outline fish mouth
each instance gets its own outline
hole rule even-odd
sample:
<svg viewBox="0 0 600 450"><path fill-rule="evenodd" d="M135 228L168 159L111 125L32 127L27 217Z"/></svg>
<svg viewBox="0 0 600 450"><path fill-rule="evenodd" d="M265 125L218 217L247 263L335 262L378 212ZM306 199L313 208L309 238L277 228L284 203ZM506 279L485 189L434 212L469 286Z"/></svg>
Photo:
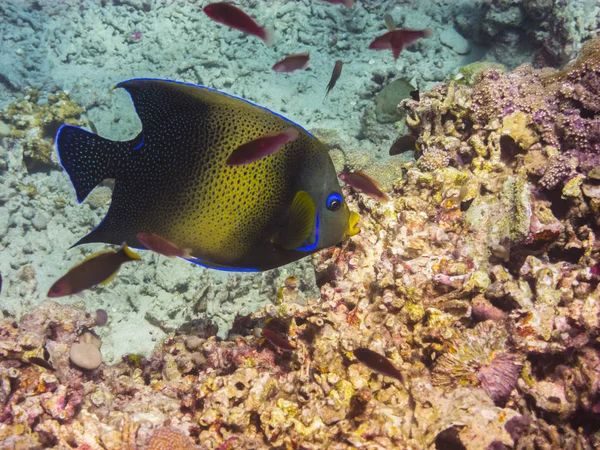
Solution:
<svg viewBox="0 0 600 450"><path fill-rule="evenodd" d="M348 221L348 227L345 233L346 236L353 236L359 233L360 229L357 225L360 219L360 215L358 213L351 211L350 214Z"/></svg>

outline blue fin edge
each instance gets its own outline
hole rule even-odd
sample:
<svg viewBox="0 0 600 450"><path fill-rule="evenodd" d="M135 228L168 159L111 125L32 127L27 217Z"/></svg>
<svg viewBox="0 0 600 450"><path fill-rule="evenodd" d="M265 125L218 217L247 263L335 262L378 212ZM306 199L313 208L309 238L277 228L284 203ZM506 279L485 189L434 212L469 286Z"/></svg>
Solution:
<svg viewBox="0 0 600 450"><path fill-rule="evenodd" d="M293 250L300 251L314 251L316 248L319 242L320 219L320 207L317 211L316 219L315 224L315 242L312 244L306 245L295 249Z"/></svg>
<svg viewBox="0 0 600 450"><path fill-rule="evenodd" d="M245 268L233 267L225 266L213 263L209 261L203 260L199 258L181 258L196 265L200 266L204 268L211 269L228 272L260 272L260 270L253 268Z"/></svg>
<svg viewBox="0 0 600 450"><path fill-rule="evenodd" d="M273 111L268 108L241 97L213 88L198 84L164 78L158 78L146 77L144 78L133 78L122 81L116 84L113 89L120 87L120 84L126 83L132 81L162 81L167 82L205 89L210 91L217 92L242 101L262 109L274 115L279 117L287 122L300 128L313 138L314 135L297 123L279 113Z"/></svg>

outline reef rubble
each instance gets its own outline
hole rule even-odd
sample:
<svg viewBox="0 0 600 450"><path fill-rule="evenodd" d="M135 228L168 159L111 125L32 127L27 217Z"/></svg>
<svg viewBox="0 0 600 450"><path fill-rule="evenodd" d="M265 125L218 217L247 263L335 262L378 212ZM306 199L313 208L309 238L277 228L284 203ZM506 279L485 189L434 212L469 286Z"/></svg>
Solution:
<svg viewBox="0 0 600 450"><path fill-rule="evenodd" d="M468 84L454 79L399 104L421 150L417 160L406 161L386 204L354 192L346 192L352 209L361 211L361 234L313 257L321 299L303 299L298 290L299 280L292 276L279 288L274 303L236 320L226 339L218 339L207 325L172 332L149 357L126 354L120 362L88 371L73 365L69 356L73 345L87 341L97 324L95 315L77 307L45 302L17 321L9 315L0 320L0 442L5 448L108 449L273 449L591 449L600 447L600 251L596 236L600 223L600 177L598 173L600 144L600 40L587 42L578 60L559 71L522 66L507 74L497 67L483 68ZM386 356L403 374L406 383L375 373L354 358L352 351L362 346ZM285 336L296 349L286 352L260 337L260 328Z"/></svg>

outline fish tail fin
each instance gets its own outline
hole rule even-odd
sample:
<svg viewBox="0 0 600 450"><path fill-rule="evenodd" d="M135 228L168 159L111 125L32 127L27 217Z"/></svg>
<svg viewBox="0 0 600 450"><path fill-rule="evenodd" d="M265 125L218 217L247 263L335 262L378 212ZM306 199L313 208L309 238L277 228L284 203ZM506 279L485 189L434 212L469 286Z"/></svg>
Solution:
<svg viewBox="0 0 600 450"><path fill-rule="evenodd" d="M121 249L127 258L132 261L137 261L141 260L141 257L136 253L129 248L126 243L123 243L122 247Z"/></svg>
<svg viewBox="0 0 600 450"><path fill-rule="evenodd" d="M104 138L76 126L68 125L62 125L58 131L56 137L56 149L62 166L68 174L75 189L78 202L81 203L98 184L108 178L116 178L119 165L119 159L126 155L120 150L128 143L124 142L115 142Z"/></svg>
<svg viewBox="0 0 600 450"><path fill-rule="evenodd" d="M353 5L355 1L356 0L345 0L344 3L345 7L347 8L351 8Z"/></svg>
<svg viewBox="0 0 600 450"><path fill-rule="evenodd" d="M424 29L423 32L423 37L426 38L431 38L433 35L433 33L431 29Z"/></svg>
<svg viewBox="0 0 600 450"><path fill-rule="evenodd" d="M275 35L273 31L269 29L265 28L264 31L264 35L262 39L269 48L273 44L275 39Z"/></svg>

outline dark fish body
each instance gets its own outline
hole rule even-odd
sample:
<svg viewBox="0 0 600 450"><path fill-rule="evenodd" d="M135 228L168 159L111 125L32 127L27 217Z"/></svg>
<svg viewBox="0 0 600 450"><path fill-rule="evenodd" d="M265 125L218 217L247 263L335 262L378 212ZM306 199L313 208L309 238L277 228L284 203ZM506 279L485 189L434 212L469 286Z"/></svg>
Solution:
<svg viewBox="0 0 600 450"><path fill-rule="evenodd" d="M131 261L140 260L140 257L129 249L125 244L118 251L112 250L107 250L91 255L72 268L62 277L54 283L48 292L48 297L60 297L68 295L76 294L97 285L111 280L116 274L123 263Z"/></svg>
<svg viewBox="0 0 600 450"><path fill-rule="evenodd" d="M273 345L283 350L287 351L291 351L296 350L296 347L290 343L287 339L280 335L268 329L264 328L262 330L262 336Z"/></svg>
<svg viewBox="0 0 600 450"><path fill-rule="evenodd" d="M394 142L390 148L389 153L390 156L401 154L408 151L413 151L417 150L418 145L417 144L417 138L413 135L405 135L400 137Z"/></svg>
<svg viewBox="0 0 600 450"><path fill-rule="evenodd" d="M352 172L345 172L338 175L340 179L353 188L367 195L380 201L386 202L390 200L388 196L381 189L377 182L362 171L354 171Z"/></svg>
<svg viewBox="0 0 600 450"><path fill-rule="evenodd" d="M267 45L271 44L273 39L271 33L263 27L259 25L248 15L244 11L229 3L219 2L208 5L202 9L212 20L251 35L257 36L264 41Z"/></svg>
<svg viewBox="0 0 600 450"><path fill-rule="evenodd" d="M294 128L289 128L280 132L271 132L250 141L250 142L243 144L232 153L227 160L227 164L231 166L238 166L252 163L260 159L273 154L282 149L284 145L295 140L298 136L298 131Z"/></svg>
<svg viewBox="0 0 600 450"><path fill-rule="evenodd" d="M276 72L291 72L297 70L303 70L307 68L309 62L310 56L308 52L303 52L305 53L287 55L284 59L280 61L273 65L272 70Z"/></svg>
<svg viewBox="0 0 600 450"><path fill-rule="evenodd" d="M397 379L402 383L404 383L404 378L400 371L399 371L389 359L382 355L366 348L358 348L353 351L353 353L357 360L372 370L382 375Z"/></svg>
<svg viewBox="0 0 600 450"><path fill-rule="evenodd" d="M248 271L265 270L283 265L340 242L346 236L355 234L358 214L350 212L343 200L333 164L324 145L300 126L277 114L243 99L206 87L159 79L134 79L117 84L130 94L143 129L132 141L115 142L65 124L59 129L56 139L61 164L71 178L79 202L83 201L94 187L106 178L116 179L112 201L106 216L99 226L74 245L96 242L115 244L126 242L136 248L145 248L136 235L141 232L155 234L183 249L189 249L193 257L190 261L203 266L226 270ZM226 163L232 152L243 144L271 132L279 133L293 127L299 136L274 154L242 166L231 166ZM327 201L333 195L342 201L334 204Z"/></svg>
<svg viewBox="0 0 600 450"><path fill-rule="evenodd" d="M325 97L329 94L329 93L334 87L341 74L343 65L343 61L341 60L337 60L334 66L329 84L327 85Z"/></svg>
<svg viewBox="0 0 600 450"><path fill-rule="evenodd" d="M402 50L407 46L413 43L420 38L430 38L433 32L429 29L420 30L406 29L394 29L396 30L389 31L373 40L369 46L369 49L378 50L382 50L391 49L395 60L398 58Z"/></svg>

